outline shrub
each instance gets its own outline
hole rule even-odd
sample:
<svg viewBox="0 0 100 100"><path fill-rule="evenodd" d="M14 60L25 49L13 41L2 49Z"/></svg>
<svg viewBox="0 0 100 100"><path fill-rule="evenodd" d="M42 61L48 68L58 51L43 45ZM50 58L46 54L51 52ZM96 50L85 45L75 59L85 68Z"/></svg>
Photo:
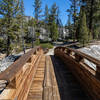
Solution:
<svg viewBox="0 0 100 100"><path fill-rule="evenodd" d="M37 46L41 45L40 44L40 40L38 39L36 39L35 44Z"/></svg>
<svg viewBox="0 0 100 100"><path fill-rule="evenodd" d="M53 48L53 47L54 46L49 43L44 43L39 45L41 46L41 47L45 49L46 48L50 49Z"/></svg>
<svg viewBox="0 0 100 100"><path fill-rule="evenodd" d="M4 39L0 38L0 52L6 51L6 44Z"/></svg>

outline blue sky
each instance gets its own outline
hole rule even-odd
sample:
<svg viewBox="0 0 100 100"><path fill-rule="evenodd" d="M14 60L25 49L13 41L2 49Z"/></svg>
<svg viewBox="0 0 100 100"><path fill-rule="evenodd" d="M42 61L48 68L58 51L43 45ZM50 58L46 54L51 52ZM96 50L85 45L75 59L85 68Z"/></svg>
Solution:
<svg viewBox="0 0 100 100"><path fill-rule="evenodd" d="M41 0L42 2L42 8L44 13L44 11L46 3L49 7L50 8L53 3L56 3L58 7L59 6L60 13L60 17L62 21L62 22L64 26L67 22L67 14L66 9L69 8L70 4L69 6L69 0ZM25 11L25 15L28 16L35 16L33 15L34 13L34 7L33 9L34 0L24 0Z"/></svg>

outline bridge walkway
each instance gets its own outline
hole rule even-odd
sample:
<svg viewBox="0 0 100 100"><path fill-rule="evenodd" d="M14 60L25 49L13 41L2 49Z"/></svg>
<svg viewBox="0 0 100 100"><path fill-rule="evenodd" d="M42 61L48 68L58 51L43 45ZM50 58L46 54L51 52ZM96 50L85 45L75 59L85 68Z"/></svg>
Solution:
<svg viewBox="0 0 100 100"><path fill-rule="evenodd" d="M35 75L33 78L33 79L28 95L27 100L89 100L87 96L83 90L80 85L77 81L75 77L73 76L71 72L64 64L61 60L53 56L48 56L42 55L39 62Z"/></svg>
<svg viewBox="0 0 100 100"><path fill-rule="evenodd" d="M45 56L43 56L42 55L41 60L39 63L38 67L36 71L36 73L32 82L32 85L31 85L27 99L28 100L42 100L43 86L42 87L44 78L45 62Z"/></svg>
<svg viewBox="0 0 100 100"><path fill-rule="evenodd" d="M39 47L36 47L27 53L22 56L4 71L0 74L0 100L100 100L100 61L87 55L75 50L76 49L62 47L58 47L54 49L54 55L50 56L50 53L49 55L45 55L43 49ZM96 66L96 70L95 70L84 61L87 60L94 64Z"/></svg>
<svg viewBox="0 0 100 100"><path fill-rule="evenodd" d="M62 100L89 100L88 96L86 94L83 90L80 84L76 79L69 69L68 69L67 65L66 67L65 65L59 58L52 56L51 57L54 67L54 69L58 85L60 95L61 99Z"/></svg>

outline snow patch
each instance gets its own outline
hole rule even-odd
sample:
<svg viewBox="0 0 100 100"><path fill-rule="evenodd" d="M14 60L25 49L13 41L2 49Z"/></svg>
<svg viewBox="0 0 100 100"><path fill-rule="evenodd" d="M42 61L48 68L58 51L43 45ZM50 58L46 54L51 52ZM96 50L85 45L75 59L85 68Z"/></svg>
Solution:
<svg viewBox="0 0 100 100"><path fill-rule="evenodd" d="M93 45L89 47L85 47L78 50L86 54L99 60L100 60L100 45ZM85 63L89 65L89 66L95 70L96 70L96 65L89 61L85 59Z"/></svg>
<svg viewBox="0 0 100 100"><path fill-rule="evenodd" d="M19 54L17 55L11 55L2 59L0 62L0 72L4 71L6 69L18 59L21 55Z"/></svg>

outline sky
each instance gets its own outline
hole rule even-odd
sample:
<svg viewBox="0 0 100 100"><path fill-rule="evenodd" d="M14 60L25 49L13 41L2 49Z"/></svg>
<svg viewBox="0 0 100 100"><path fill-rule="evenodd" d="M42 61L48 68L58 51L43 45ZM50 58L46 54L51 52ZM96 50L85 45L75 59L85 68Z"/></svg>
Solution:
<svg viewBox="0 0 100 100"><path fill-rule="evenodd" d="M42 9L44 13L45 5L47 4L49 8L53 5L52 4L56 3L59 8L60 12L60 15L59 16L64 26L67 22L67 18L68 19L66 10L69 8L70 4L69 5L69 0L41 0L42 2ZM34 0L24 0L25 14L27 16L34 16L34 7L33 9Z"/></svg>

